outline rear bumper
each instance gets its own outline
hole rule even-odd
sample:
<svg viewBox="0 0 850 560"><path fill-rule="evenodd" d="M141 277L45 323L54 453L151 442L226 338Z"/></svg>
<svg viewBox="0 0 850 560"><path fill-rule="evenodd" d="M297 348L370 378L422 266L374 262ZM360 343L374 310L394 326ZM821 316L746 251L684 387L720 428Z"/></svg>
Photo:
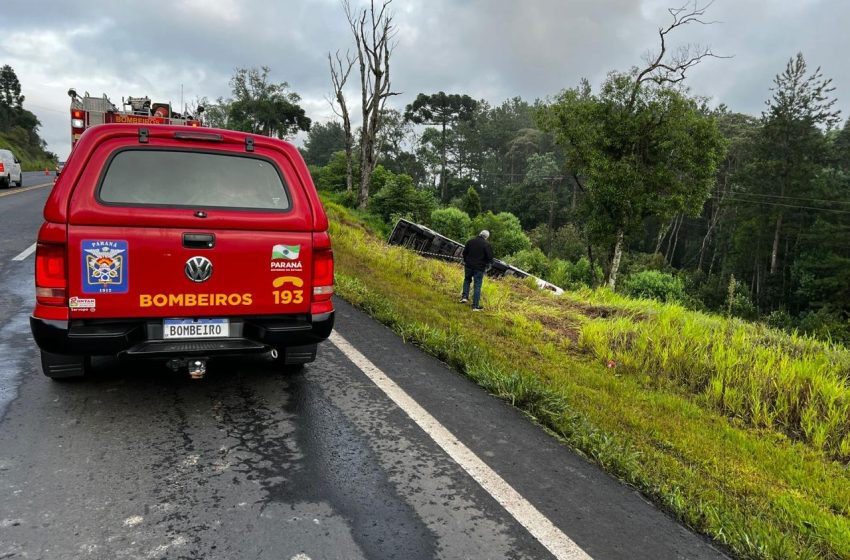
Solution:
<svg viewBox="0 0 850 560"><path fill-rule="evenodd" d="M298 347L313 345L327 339L333 329L334 312L314 316L306 315L231 318L231 337L218 339L172 340L162 340L162 320L88 320L59 321L30 317L30 323L33 336L40 349L51 353L71 355L116 355L132 358L165 358L175 356L200 356L237 355L269 351L273 348Z"/></svg>

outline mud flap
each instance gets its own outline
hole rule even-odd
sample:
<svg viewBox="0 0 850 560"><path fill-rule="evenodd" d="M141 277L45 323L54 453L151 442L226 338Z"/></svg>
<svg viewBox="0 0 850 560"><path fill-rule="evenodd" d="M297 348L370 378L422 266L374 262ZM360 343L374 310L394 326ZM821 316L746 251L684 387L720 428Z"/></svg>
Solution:
<svg viewBox="0 0 850 560"><path fill-rule="evenodd" d="M57 354L41 351L41 361L43 373L48 377L55 380L82 378L89 372L91 365L91 359L87 356L81 356Z"/></svg>
<svg viewBox="0 0 850 560"><path fill-rule="evenodd" d="M282 353L285 365L296 365L310 363L315 361L317 353L317 344L311 344L313 345L295 346L281 348L278 350Z"/></svg>

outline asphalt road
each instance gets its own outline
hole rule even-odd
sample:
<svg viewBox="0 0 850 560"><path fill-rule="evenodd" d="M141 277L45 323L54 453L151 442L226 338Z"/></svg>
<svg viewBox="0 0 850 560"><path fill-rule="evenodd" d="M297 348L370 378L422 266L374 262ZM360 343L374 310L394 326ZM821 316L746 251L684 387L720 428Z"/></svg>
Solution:
<svg viewBox="0 0 850 560"><path fill-rule="evenodd" d="M434 423L443 428L576 546L593 559L705 559L725 557L630 490L582 460L516 411L339 300L337 332L375 367L369 377L342 344L324 343L317 361L296 374L277 374L265 359L212 362L206 379L194 382L156 365L97 361L95 376L82 382L53 383L41 374L26 322L32 305L32 254L17 260L34 241L48 187L0 197L0 418L0 559L115 559L124 558L289 559L553 558L517 515L436 442ZM422 428L372 380L378 369L431 418ZM43 176L26 176L27 186L43 182Z"/></svg>
<svg viewBox="0 0 850 560"><path fill-rule="evenodd" d="M49 182L52 183L55 177L53 170L51 170L47 176L43 171L37 171L23 172L23 181L22 188Z"/></svg>

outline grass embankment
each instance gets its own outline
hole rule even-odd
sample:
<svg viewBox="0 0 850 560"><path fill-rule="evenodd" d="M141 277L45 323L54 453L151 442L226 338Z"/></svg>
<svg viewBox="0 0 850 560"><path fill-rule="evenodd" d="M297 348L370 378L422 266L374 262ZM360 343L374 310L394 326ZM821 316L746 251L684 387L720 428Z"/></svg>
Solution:
<svg viewBox="0 0 850 560"><path fill-rule="evenodd" d="M8 132L0 132L0 149L6 149L10 150L18 157L21 162L22 171L41 171L48 169L53 172L57 163L49 158L41 148L33 146L28 142L27 133L19 128Z"/></svg>
<svg viewBox="0 0 850 560"><path fill-rule="evenodd" d="M850 558L850 474L847 464L850 351L741 322L690 312L676 306L622 298L604 290L569 293L559 299L514 280L484 282L485 314L474 314L456 302L463 274L457 265L427 260L401 248L389 247L353 212L328 202L337 271L337 293L479 383L489 391L519 407L574 448L640 491L689 525L746 558Z"/></svg>

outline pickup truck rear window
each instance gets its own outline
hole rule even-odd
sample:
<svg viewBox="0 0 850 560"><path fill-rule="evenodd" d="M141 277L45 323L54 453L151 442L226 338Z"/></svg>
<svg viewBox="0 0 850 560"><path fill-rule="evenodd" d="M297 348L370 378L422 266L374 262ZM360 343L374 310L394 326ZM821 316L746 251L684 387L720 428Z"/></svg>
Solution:
<svg viewBox="0 0 850 560"><path fill-rule="evenodd" d="M275 166L267 160L254 157L201 152L144 149L120 151L111 159L99 189L99 200L105 203L113 204L189 207L215 207L264 210L289 210L290 201L284 181Z"/></svg>

